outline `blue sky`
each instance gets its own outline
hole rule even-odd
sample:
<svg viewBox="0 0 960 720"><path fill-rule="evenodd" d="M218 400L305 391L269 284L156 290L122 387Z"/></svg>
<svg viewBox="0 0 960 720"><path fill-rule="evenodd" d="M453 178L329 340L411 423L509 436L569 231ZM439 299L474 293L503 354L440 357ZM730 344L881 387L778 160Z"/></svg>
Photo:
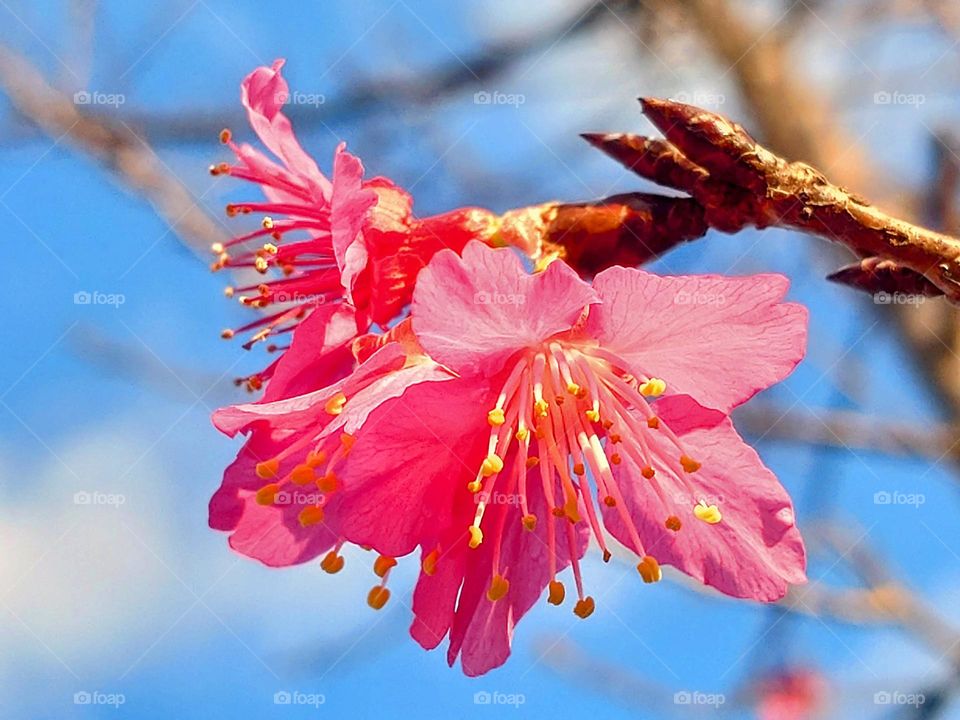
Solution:
<svg viewBox="0 0 960 720"><path fill-rule="evenodd" d="M398 601L376 615L363 602L371 577L368 556L348 557L347 570L333 579L315 565L270 571L229 552L224 538L206 527L206 503L237 446L211 428L208 413L219 404L240 398L228 380L258 367L263 358L219 339L219 329L243 321L243 309L223 299L224 277L212 275L146 202L117 185L110 173L71 149L19 124L0 96L6 131L0 140L0 218L6 230L6 299L0 381L0 576L4 591L0 617L0 707L7 718L137 717L398 717L439 712L466 717L570 717L601 708L605 717L657 716L676 690L728 694L773 662L816 664L832 679L834 712L850 704L865 716L883 716L871 700L878 689L911 691L938 678L938 659L893 630L866 631L696 594L673 581L644 587L628 563L587 561L585 574L598 599L598 612L586 623L543 603L520 624L509 664L475 681L447 668L441 651L425 654L406 635L410 612ZM643 56L615 17L591 31L522 57L509 72L428 103L395 102L378 111L333 115L339 98L372 77L419 78L428 67L465 65L483 43L517 37L577 15L573 3L556 0L525 9L505 0L458 4L438 2L200 2L97 4L93 54L89 54L68 3L0 1L0 36L65 90L123 94L115 117L205 115L231 124L237 138L252 137L238 119L238 82L254 66L285 56L291 89L324 96L326 103L302 110L302 141L324 167L342 137L370 169L411 187L421 214L470 203L501 209L555 199L586 199L642 186L576 138L585 129L646 130L635 96L710 93L722 96L721 111L744 118L730 81L703 61ZM885 308L821 280L831 267L820 242L782 231L710 237L656 263L661 272L785 272L793 281L790 297L811 308L810 355L790 379L761 399L807 411L836 407L923 424L940 420L939 410L902 348ZM757 448L795 496L801 529L827 516L857 528L916 590L949 615L960 586L955 478L942 463L843 449L819 450L780 441L761 441ZM953 97L931 93L921 108L873 105L877 78L900 71L904 92L947 48L923 30L891 27L873 51L819 32L808 72L845 98L843 119L890 173L919 184L930 171L920 160L928 132L954 109ZM224 156L213 135L156 143L160 159L220 218L225 201L246 195L236 182L209 177L205 167ZM653 683L649 701L631 704L602 690L603 676L572 677L553 668L542 650L558 642ZM853 582L834 557L813 552L810 576ZM920 507L876 505L875 491L923 493ZM524 696L520 707L475 704L477 691ZM323 706L274 704L275 692L325 696ZM520 95L519 105L476 105L477 90ZM75 704L73 695L85 692L124 697L122 706ZM75 304L78 291L122 296L123 304ZM398 598L413 580L412 567L391 583ZM840 78L861 74L870 67L868 81L841 87ZM96 494L94 504L77 504L76 493Z"/></svg>

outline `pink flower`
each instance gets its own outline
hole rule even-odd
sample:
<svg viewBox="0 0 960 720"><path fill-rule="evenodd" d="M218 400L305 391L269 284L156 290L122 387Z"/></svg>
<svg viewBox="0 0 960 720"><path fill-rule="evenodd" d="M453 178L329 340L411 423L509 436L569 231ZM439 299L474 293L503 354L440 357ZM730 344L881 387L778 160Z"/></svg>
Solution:
<svg viewBox="0 0 960 720"><path fill-rule="evenodd" d="M282 110L290 94L280 71L285 61L277 59L271 67L258 67L243 80L240 93L252 127L275 160L246 144L237 145L226 130L220 136L236 155L236 163L221 163L210 168L214 175L226 174L258 184L267 200L227 205L228 215L264 213L261 228L213 247L218 257L212 268L252 268L265 277L261 283L226 290L229 296L238 293L241 303L257 309L279 308L239 328L224 331L224 337L252 333L245 347L280 336L303 325L290 348L271 343L270 350L288 350L267 369L245 379L248 389L259 389L266 380L272 379L266 398L275 399L314 390L343 377L354 365L349 343L375 324L386 325L409 303L415 276L437 250L447 248L459 251L470 238L493 242L498 230L498 218L481 208L463 208L420 220L412 215L412 197L385 177L364 180L363 164L340 144L334 154L332 179L328 179L297 141L290 122Z"/></svg>
<svg viewBox="0 0 960 720"><path fill-rule="evenodd" d="M820 716L829 687L823 675L813 668L799 667L789 667L781 669L757 683L757 715L760 720L802 720Z"/></svg>
<svg viewBox="0 0 960 720"><path fill-rule="evenodd" d="M586 617L594 611L595 599L586 593L579 562L592 535L607 560L610 556L607 532L636 554L642 580L657 582L665 563L731 596L769 601L782 597L789 583L804 582L805 555L790 499L773 475L735 431L726 413L761 389L787 376L805 349L806 311L782 300L788 284L784 277L659 276L615 267L598 275L591 287L560 261L531 276L512 251L469 243L462 254L440 251L418 278L411 312L413 332L429 357L456 375L441 382L413 382L369 413L340 476L347 489L338 506L337 531L341 537L395 559L421 547L423 569L414 594L412 635L428 649L449 637L448 662L460 657L465 673L479 675L507 660L514 626L547 588L549 603L561 605L568 591L557 574L572 564L576 615Z"/></svg>

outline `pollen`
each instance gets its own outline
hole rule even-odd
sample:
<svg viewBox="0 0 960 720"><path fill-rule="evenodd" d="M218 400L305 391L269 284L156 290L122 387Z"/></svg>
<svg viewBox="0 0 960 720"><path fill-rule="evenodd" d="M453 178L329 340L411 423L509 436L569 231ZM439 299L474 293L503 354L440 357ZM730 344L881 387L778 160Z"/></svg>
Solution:
<svg viewBox="0 0 960 720"><path fill-rule="evenodd" d="M565 588L561 581L554 580L549 583L548 596L548 603L558 606L563 603L565 596Z"/></svg>
<svg viewBox="0 0 960 720"><path fill-rule="evenodd" d="M436 571L436 567L440 557L439 549L435 548L422 559L422 569L425 575L432 576Z"/></svg>
<svg viewBox="0 0 960 720"><path fill-rule="evenodd" d="M539 464L539 458L536 456L532 456L527 458L525 465L528 469L535 467Z"/></svg>
<svg viewBox="0 0 960 720"><path fill-rule="evenodd" d="M313 468L307 464L299 464L291 471L291 481L297 485L306 485L315 481L315 474Z"/></svg>
<svg viewBox="0 0 960 720"><path fill-rule="evenodd" d="M581 463L575 463L573 467L574 473L579 476L583 476L585 473L585 466Z"/></svg>
<svg viewBox="0 0 960 720"><path fill-rule="evenodd" d="M647 466L641 470L641 475L646 479L651 479L656 475L654 468Z"/></svg>
<svg viewBox="0 0 960 720"><path fill-rule="evenodd" d="M344 558L335 551L329 551L320 563L322 569L329 574L337 574L344 566Z"/></svg>
<svg viewBox="0 0 960 720"><path fill-rule="evenodd" d="M608 507L615 507L617 503L615 497L608 495L604 499L604 504Z"/></svg>
<svg viewBox="0 0 960 720"><path fill-rule="evenodd" d="M666 528L672 531L676 532L681 529L682 525L680 518L674 515L670 515L666 520L664 524Z"/></svg>
<svg viewBox="0 0 960 720"><path fill-rule="evenodd" d="M658 429L660 424L659 418L655 416L651 416L653 417L648 418L647 423L648 427L652 429Z"/></svg>
<svg viewBox="0 0 960 720"><path fill-rule="evenodd" d="M479 492L482 487L482 483L478 480L473 480L467 484L467 488L469 492L474 493Z"/></svg>
<svg viewBox="0 0 960 720"><path fill-rule="evenodd" d="M274 223L273 219L269 216L265 216L262 221L261 224L264 229L271 229L274 227Z"/></svg>
<svg viewBox="0 0 960 720"><path fill-rule="evenodd" d="M697 518L702 521L712 525L721 522L722 518L722 514L716 505L707 505L706 501L702 500L694 508L694 513Z"/></svg>
<svg viewBox="0 0 960 720"><path fill-rule="evenodd" d="M278 458L273 458L256 464L256 476L262 479L270 479L276 476L279 470L280 463Z"/></svg>
<svg viewBox="0 0 960 720"><path fill-rule="evenodd" d="M590 596L578 600L574 608L574 612L579 618L586 619L595 611L595 600Z"/></svg>
<svg viewBox="0 0 960 720"><path fill-rule="evenodd" d="M372 609L379 610L383 608L389 599L390 595L389 589L383 586L377 585L370 590L367 597L367 603Z"/></svg>
<svg viewBox="0 0 960 720"><path fill-rule="evenodd" d="M574 382L567 383L567 392L571 395L577 396L581 393L582 389L578 384Z"/></svg>
<svg viewBox="0 0 960 720"><path fill-rule="evenodd" d="M680 462L684 470L688 473L692 473L698 470L702 465L701 463L683 454L680 458Z"/></svg>
<svg viewBox="0 0 960 720"><path fill-rule="evenodd" d="M374 572L377 576L383 578L391 568L397 565L397 560L392 557L381 555L375 560L373 568Z"/></svg>
<svg viewBox="0 0 960 720"><path fill-rule="evenodd" d="M662 573L658 561L653 557L647 554L636 567L644 582L649 584L659 582L662 578Z"/></svg>
<svg viewBox="0 0 960 720"><path fill-rule="evenodd" d="M307 456L306 460L306 464L313 468L315 468L322 464L326 461L326 453L322 451L316 452L311 451Z"/></svg>
<svg viewBox="0 0 960 720"><path fill-rule="evenodd" d="M527 531L532 531L536 528L537 520L536 516L532 514L526 514L522 519L522 523L524 527Z"/></svg>
<svg viewBox="0 0 960 720"><path fill-rule="evenodd" d="M258 505L268 506L273 504L277 493L279 490L279 485L275 483L271 483L260 488L256 494L256 501Z"/></svg>
<svg viewBox="0 0 960 720"><path fill-rule="evenodd" d="M211 244L210 249L213 254L218 255L222 254L224 252L225 248L224 244L220 242L215 242Z"/></svg>
<svg viewBox="0 0 960 720"><path fill-rule="evenodd" d="M262 257L257 257L254 262L255 269L262 274L266 273L268 268L268 264L267 260Z"/></svg>
<svg viewBox="0 0 960 720"><path fill-rule="evenodd" d="M548 416L549 410L549 404L544 400L540 399L535 402L534 407L536 413L539 417L544 418Z"/></svg>
<svg viewBox="0 0 960 720"><path fill-rule="evenodd" d="M302 527L309 527L323 522L325 515L323 507L318 505L305 507L299 514L297 519Z"/></svg>
<svg viewBox="0 0 960 720"><path fill-rule="evenodd" d="M507 593L509 589L509 581L504 578L503 576L498 574L493 577L491 584L487 592L487 597L490 601L495 602L503 598Z"/></svg>
<svg viewBox="0 0 960 720"><path fill-rule="evenodd" d="M503 468L503 461L497 454L489 454L484 460L481 467L482 475L485 477L489 477L500 472Z"/></svg>
<svg viewBox="0 0 960 720"><path fill-rule="evenodd" d="M224 329L221 333L221 338L228 340L233 338L235 334L232 329Z"/></svg>
<svg viewBox="0 0 960 720"><path fill-rule="evenodd" d="M490 426L497 427L504 424L505 420L504 410L501 408L494 408L488 412L487 419Z"/></svg>
<svg viewBox="0 0 960 720"><path fill-rule="evenodd" d="M219 139L222 144L226 144L230 142L232 135L231 131L227 128L225 128L220 131L219 135Z"/></svg>
<svg viewBox="0 0 960 720"><path fill-rule="evenodd" d="M329 471L321 477L316 479L316 484L319 490L326 493L334 492L338 486L338 479L333 471Z"/></svg>
<svg viewBox="0 0 960 720"><path fill-rule="evenodd" d="M595 423L600 421L600 415L598 411L593 409L589 409L585 411L585 415L590 421Z"/></svg>
<svg viewBox="0 0 960 720"><path fill-rule="evenodd" d="M613 453L610 458L610 462L614 465L617 465L621 464L622 460L621 456L617 453Z"/></svg>
<svg viewBox="0 0 960 720"><path fill-rule="evenodd" d="M325 405L325 411L329 414L335 416L340 415L347 400L346 396L341 392L339 392L329 399Z"/></svg>
<svg viewBox="0 0 960 720"><path fill-rule="evenodd" d="M651 378L640 386L639 390L642 395L650 397L657 397L663 394L666 389L666 384L662 379L656 378Z"/></svg>
<svg viewBox="0 0 960 720"><path fill-rule="evenodd" d="M527 440L530 434L528 429L524 427L520 427L517 431L515 435L516 439L521 442Z"/></svg>
<svg viewBox="0 0 960 720"><path fill-rule="evenodd" d="M483 541L483 532L477 525L471 525L469 528L469 548L476 549Z"/></svg>

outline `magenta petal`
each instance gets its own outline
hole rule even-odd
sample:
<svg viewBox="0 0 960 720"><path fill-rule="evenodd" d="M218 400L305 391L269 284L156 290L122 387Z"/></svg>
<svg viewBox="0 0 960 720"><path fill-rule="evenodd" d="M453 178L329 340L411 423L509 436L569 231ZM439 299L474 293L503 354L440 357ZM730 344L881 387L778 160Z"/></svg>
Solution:
<svg viewBox="0 0 960 720"><path fill-rule="evenodd" d="M289 120L281 110L289 98L289 87L280 73L285 61L279 58L271 67L260 66L250 73L241 83L241 99L248 112L249 122L263 143L294 172L303 177L315 187L321 197L330 198L330 182L320 171L313 159L302 149L294 134Z"/></svg>
<svg viewBox="0 0 960 720"><path fill-rule="evenodd" d="M645 551L663 564L671 565L694 578L731 596L772 602L784 596L789 584L805 583L805 552L790 498L773 473L765 467L756 452L739 437L728 416L702 407L686 395L660 399L655 405L660 420L678 435L687 453L703 465L696 472L684 474L684 479L694 490L693 494L682 486L670 467L677 467L677 451L660 430L650 434L657 476L651 481L642 477L639 467L627 456L614 470L629 513L645 546ZM604 508L604 521L610 532L628 547L632 547L629 534L616 509ZM723 521L710 525L694 516L693 507L702 499L719 507ZM665 518L675 514L683 524L678 532L665 529ZM666 497L666 503L656 494L651 483L657 483Z"/></svg>
<svg viewBox="0 0 960 720"><path fill-rule="evenodd" d="M789 283L784 276L769 274L743 277L701 276L659 276L639 270L615 267L598 274L593 285L603 302L592 307L586 329L603 347L629 363L633 371L664 379L671 392L690 395L703 405L726 412L788 375L805 354L808 311L801 305L781 302Z"/></svg>
<svg viewBox="0 0 960 720"><path fill-rule="evenodd" d="M587 306L597 300L595 293L563 262L555 262L542 272L530 275L523 267L517 255L508 248L492 249L476 240L465 245L462 258L449 249L437 253L425 269L420 272L414 292L412 314L415 333L430 357L462 374L496 372L508 358L518 350L536 345L555 334L571 328Z"/></svg>

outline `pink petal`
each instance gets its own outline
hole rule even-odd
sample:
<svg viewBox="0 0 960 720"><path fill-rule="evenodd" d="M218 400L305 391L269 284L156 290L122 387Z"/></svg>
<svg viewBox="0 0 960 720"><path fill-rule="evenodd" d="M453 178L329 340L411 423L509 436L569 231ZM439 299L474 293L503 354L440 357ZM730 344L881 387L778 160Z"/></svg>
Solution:
<svg viewBox="0 0 960 720"><path fill-rule="evenodd" d="M345 144L341 143L336 150L334 161L333 190L331 204L331 229L334 254L341 272L341 282L347 293L347 298L352 301L352 291L357 277L366 266L368 259L368 252L363 240L362 233L365 220L370 210L378 202L375 190L363 187L362 180L364 170L360 159L345 151Z"/></svg>
<svg viewBox="0 0 960 720"><path fill-rule="evenodd" d="M683 477L694 489L693 495L681 485L676 473L678 451L660 430L650 432L656 475L652 481L643 478L637 465L627 456L614 470L629 514L637 528L647 554L731 596L772 602L784 596L789 584L805 583L805 551L789 496L773 474L763 464L756 452L739 437L729 418L718 412L703 408L687 396L662 397L654 406L662 422L677 434L687 454L703 464L699 470ZM611 533L630 548L634 545L616 509L604 508L604 522ZM693 507L701 498L721 509L722 521L712 526L694 517ZM665 529L665 518L675 514L683 524L678 532ZM667 499L664 503L655 492L651 483L658 483Z"/></svg>
<svg viewBox="0 0 960 720"><path fill-rule="evenodd" d="M275 155L283 160L288 168L302 177L316 189L320 197L330 198L331 184L320 171L313 159L304 151L296 139L289 120L282 111L283 104L289 99L289 87L280 72L285 60L279 59L270 67L260 66L253 71L241 82L241 99L248 112L249 122L261 140Z"/></svg>
<svg viewBox="0 0 960 720"><path fill-rule="evenodd" d="M603 303L592 307L586 329L604 348L627 361L634 371L665 380L671 392L690 395L702 404L725 412L787 376L802 358L806 348L807 310L801 305L781 302L789 283L784 276L769 274L736 278L716 276L659 276L639 270L613 267L597 275L593 284Z"/></svg>
<svg viewBox="0 0 960 720"><path fill-rule="evenodd" d="M575 272L562 262L555 262L542 272L531 275L523 267L517 255L508 248L492 249L474 240L465 246L462 257L449 250L440 251L419 275L414 292L412 314L415 333L430 356L460 373L496 372L510 356L520 349L536 345L555 334L571 328L587 306L598 299L590 286L579 279Z"/></svg>
<svg viewBox="0 0 960 720"><path fill-rule="evenodd" d="M442 382L426 382L410 386L400 397L388 401L371 413L341 475L344 486L353 490L343 504L343 534L351 542L372 547L386 555L401 556L412 552L425 536L434 536L436 528L449 526L453 522L454 496L467 496L466 485L474 478L478 465L471 466L466 459L481 457L490 430L485 417L490 389L458 379Z"/></svg>
<svg viewBox="0 0 960 720"><path fill-rule="evenodd" d="M366 330L359 327L355 312L350 306L343 304L327 304L315 307L295 329L291 346L282 355L265 390L263 400L267 402L310 392L329 385L335 380L344 376L354 364L349 344L359 333Z"/></svg>

